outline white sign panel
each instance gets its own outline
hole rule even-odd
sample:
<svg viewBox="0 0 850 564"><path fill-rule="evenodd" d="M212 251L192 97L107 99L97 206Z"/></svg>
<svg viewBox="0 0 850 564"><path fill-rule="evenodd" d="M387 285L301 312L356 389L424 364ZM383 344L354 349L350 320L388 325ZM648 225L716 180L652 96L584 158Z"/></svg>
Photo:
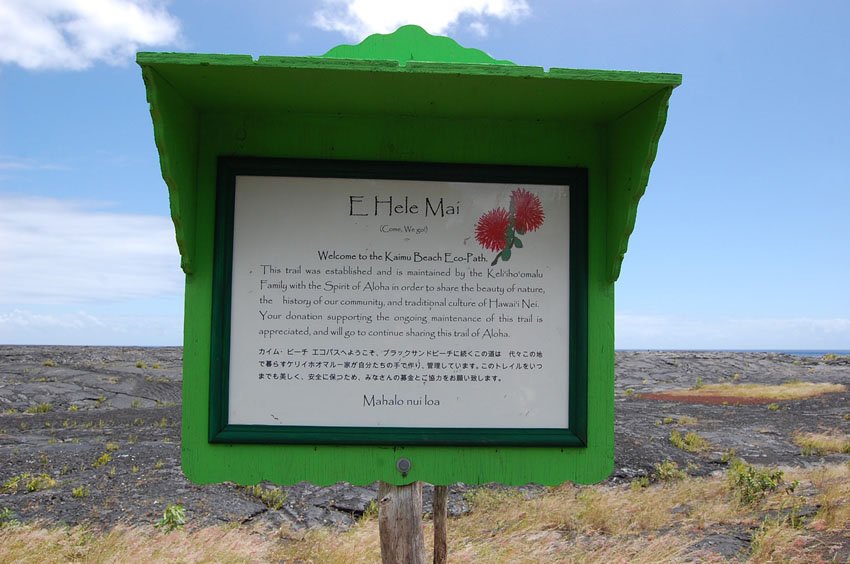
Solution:
<svg viewBox="0 0 850 564"><path fill-rule="evenodd" d="M569 273L570 193L569 186L237 175L234 202L230 327L228 424L241 425L564 429L568 428Z"/></svg>

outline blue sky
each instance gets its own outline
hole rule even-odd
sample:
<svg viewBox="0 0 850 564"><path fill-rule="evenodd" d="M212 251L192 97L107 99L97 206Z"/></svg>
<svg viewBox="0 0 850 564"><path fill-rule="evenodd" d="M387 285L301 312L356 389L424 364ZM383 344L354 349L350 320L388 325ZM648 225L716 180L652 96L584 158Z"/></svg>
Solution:
<svg viewBox="0 0 850 564"><path fill-rule="evenodd" d="M518 64L683 73L684 84L674 92L666 127L617 288L617 348L850 349L850 65L850 3L842 1L598 1L470 0L389 3L376 0L292 1L183 1L166 3L142 0L0 0L0 343L154 345L181 345L183 282L140 73L132 58L136 50L316 56L335 46L412 22Z"/></svg>

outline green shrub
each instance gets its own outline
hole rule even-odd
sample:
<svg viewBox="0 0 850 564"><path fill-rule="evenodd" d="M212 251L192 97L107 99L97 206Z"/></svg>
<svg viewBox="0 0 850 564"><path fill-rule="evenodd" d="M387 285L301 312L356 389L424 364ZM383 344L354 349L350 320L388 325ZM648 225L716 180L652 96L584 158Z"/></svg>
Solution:
<svg viewBox="0 0 850 564"><path fill-rule="evenodd" d="M379 507L375 500L371 500L368 506L367 505L360 517L361 521L373 520L378 518L379 512Z"/></svg>
<svg viewBox="0 0 850 564"><path fill-rule="evenodd" d="M160 528L167 533L183 527L186 522L186 517L185 508L179 504L169 504L163 512L163 517L154 525L158 528Z"/></svg>
<svg viewBox="0 0 850 564"><path fill-rule="evenodd" d="M87 498L89 495L89 489L85 486L82 485L72 489L72 498L78 499Z"/></svg>
<svg viewBox="0 0 850 564"><path fill-rule="evenodd" d="M23 473L9 478L0 489L1 493L16 493L22 488L29 492L34 492L55 487L57 483L55 479L45 473L33 475L28 473Z"/></svg>
<svg viewBox="0 0 850 564"><path fill-rule="evenodd" d="M663 482L668 481L674 481L684 479L687 475L681 470L676 462L671 460L667 460L663 462L655 464L656 473L655 474L658 480Z"/></svg>
<svg viewBox="0 0 850 564"><path fill-rule="evenodd" d="M721 456L720 461L724 464L728 464L735 460L737 456L736 448L730 448L724 452Z"/></svg>
<svg viewBox="0 0 850 564"><path fill-rule="evenodd" d="M735 494L739 502L744 505L752 505L760 501L770 492L776 491L784 483L784 472L775 468L759 469L739 459L734 459L731 464L728 476L731 489ZM786 484L786 489L792 491L796 486L796 482Z"/></svg>
<svg viewBox="0 0 850 564"><path fill-rule="evenodd" d="M253 496L261 501L265 505L270 508L276 510L280 509L283 505L287 497L286 493L279 488L267 488L258 484L256 485L247 487L247 491Z"/></svg>
<svg viewBox="0 0 850 564"><path fill-rule="evenodd" d="M0 510L0 529L7 526L12 527L16 526L21 523L16 519L13 516L12 510L7 507Z"/></svg>
<svg viewBox="0 0 850 564"><path fill-rule="evenodd" d="M105 452L95 460L91 467L97 468L105 465L109 463L112 459L111 455L107 452Z"/></svg>
<svg viewBox="0 0 850 564"><path fill-rule="evenodd" d="M708 441L703 437L694 432L689 432L683 435L675 429L670 432L670 440L673 445L687 452L696 453L703 452L708 449L710 445Z"/></svg>
<svg viewBox="0 0 850 564"><path fill-rule="evenodd" d="M48 403L40 403L26 408L25 412L30 414L41 413L45 413L49 412L53 410L52 404Z"/></svg>
<svg viewBox="0 0 850 564"><path fill-rule="evenodd" d="M42 473L37 475L31 476L26 480L26 490L29 492L34 492L55 487L57 483L56 480L47 474Z"/></svg>
<svg viewBox="0 0 850 564"><path fill-rule="evenodd" d="M631 481L630 485L630 489L634 491L640 490L645 488L649 486L650 482L649 477L645 476L640 476Z"/></svg>

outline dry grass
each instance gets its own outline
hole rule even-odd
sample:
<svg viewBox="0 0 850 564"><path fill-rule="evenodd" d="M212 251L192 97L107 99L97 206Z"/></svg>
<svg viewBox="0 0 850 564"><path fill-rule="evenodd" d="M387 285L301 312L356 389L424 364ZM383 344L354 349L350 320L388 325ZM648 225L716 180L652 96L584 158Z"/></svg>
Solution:
<svg viewBox="0 0 850 564"><path fill-rule="evenodd" d="M108 533L94 534L84 527L64 528L42 528L35 525L7 526L0 528L0 561L7 562L41 564L45 562L86 562L109 563L143 562L246 563L267 560L275 543L233 528L211 527L189 533L181 531L165 534L118 526Z"/></svg>
<svg viewBox="0 0 850 564"><path fill-rule="evenodd" d="M810 536L782 521L770 521L762 524L758 531L753 535L750 562L761 563L772 563L776 562L800 564L808 564L814 562L824 562L819 558L814 558L809 546L814 539Z"/></svg>
<svg viewBox="0 0 850 564"><path fill-rule="evenodd" d="M729 480L721 476L686 479L631 489L628 485L575 486L566 484L530 498L515 490L484 488L474 490L468 497L472 512L449 522L449 552L451 562L518 563L545 562L615 562L644 563L693 561L724 561L719 555L693 548L702 531L733 530L755 530L750 553L741 556L751 562L814 562L830 558L825 538L841 537L850 527L850 463L807 469L784 469L786 481L800 480L794 494L781 489L770 491L752 505L739 504ZM111 532L94 534L82 527L45 529L37 526L0 526L0 561L23 562L161 562L287 562L356 564L380 561L377 518L370 515L346 532L333 529L259 531L245 527L214 527L191 531L177 531L166 535L150 529L115 528ZM819 505L818 515L805 523L785 516L789 509ZM424 532L429 545L433 530L428 522Z"/></svg>
<svg viewBox="0 0 850 564"><path fill-rule="evenodd" d="M820 507L817 516L817 520L812 523L812 528L836 529L850 532L850 463L838 465L827 465L808 470L790 470L788 473L791 478L799 480L802 485L811 485L817 493L813 496L812 503Z"/></svg>
<svg viewBox="0 0 850 564"><path fill-rule="evenodd" d="M283 542L273 551L274 561L337 564L372 564L381 560L377 517L362 520L349 530L343 532L332 529L313 529L306 532L296 532L283 528L280 535ZM425 538L430 540L433 535L430 527L426 527Z"/></svg>
<svg viewBox="0 0 850 564"><path fill-rule="evenodd" d="M802 454L807 456L812 455L823 455L831 453L843 453L850 454L850 436L836 431L831 432L814 433L804 432L798 432L794 434L792 439L795 444L801 447Z"/></svg>
<svg viewBox="0 0 850 564"><path fill-rule="evenodd" d="M690 479L670 484L657 485L633 491L623 486L580 487L565 485L529 500L515 490L478 489L468 496L472 512L449 522L449 553L451 562L681 562L692 541L688 531L712 525L745 521L747 517L727 494L725 482L718 479ZM277 558L332 563L373 562L379 559L376 521L368 520L346 533L313 530L300 538L298 543L284 547L275 554ZM431 539L431 527L426 525L426 539ZM672 526L680 530L674 532L668 531Z"/></svg>
<svg viewBox="0 0 850 564"><path fill-rule="evenodd" d="M725 397L730 399L741 398L755 398L767 400L791 400L809 398L828 393L843 392L847 387L841 384L802 382L789 382L777 385L753 384L742 384L724 383L703 385L699 388L683 390L672 390L664 392L665 395L695 397L707 396L714 397Z"/></svg>

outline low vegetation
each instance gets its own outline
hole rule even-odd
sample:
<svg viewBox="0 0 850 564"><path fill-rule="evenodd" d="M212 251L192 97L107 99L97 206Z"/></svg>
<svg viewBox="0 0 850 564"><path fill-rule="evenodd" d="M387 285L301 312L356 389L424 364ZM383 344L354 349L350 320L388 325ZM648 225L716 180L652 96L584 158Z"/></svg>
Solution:
<svg viewBox="0 0 850 564"><path fill-rule="evenodd" d="M106 533L94 533L85 527L44 529L28 525L0 527L0 551L3 561L38 564L45 562L206 562L251 563L271 560L275 544L273 540L264 540L239 529L224 527L211 527L191 532L177 530L167 535L135 528L119 526Z"/></svg>
<svg viewBox="0 0 850 564"><path fill-rule="evenodd" d="M812 433L808 432L798 432L794 434L792 439L795 444L801 448L801 453L805 456L820 456L833 453L839 453L850 454L850 436L836 431L831 432Z"/></svg>
<svg viewBox="0 0 850 564"><path fill-rule="evenodd" d="M456 562L636 562L724 561L721 557L698 545L700 531L753 531L751 543L742 542L741 560L753 562L813 562L834 560L836 542L840 543L850 522L850 465L845 463L809 469L760 468L735 459L725 476L672 479L634 488L627 485L578 486L567 484L529 495L516 490L484 487L472 490L466 497L472 512L449 521L449 559ZM0 560L19 562L69 561L313 562L350 564L379 561L378 522L374 511L368 513L346 532L327 527L298 532L285 527L275 533L238 525L190 530L185 509L172 503L157 524L159 529L118 527L98 534L83 527L46 529L27 524L0 523ZM679 468L670 461L660 464L659 476ZM802 507L817 508L802 518L797 510ZM426 544L432 537L431 524L426 522ZM167 536L158 531L172 530Z"/></svg>
<svg viewBox="0 0 850 564"><path fill-rule="evenodd" d="M102 453L92 464L92 468L98 468L104 466L112 461L112 456L107 452Z"/></svg>
<svg viewBox="0 0 850 564"><path fill-rule="evenodd" d="M687 475L684 471L680 470L678 465L675 461L667 460L663 462L655 464L655 471L654 475L656 479L662 482L676 481L685 479ZM640 485L644 485L642 481Z"/></svg>
<svg viewBox="0 0 850 564"><path fill-rule="evenodd" d="M688 432L683 435L675 429L671 431L669 439L673 445L682 450L692 453L699 453L707 451L710 447L708 440L694 432Z"/></svg>
<svg viewBox="0 0 850 564"><path fill-rule="evenodd" d="M824 354L821 358L821 360L827 363L836 362L849 357L846 355L840 355L833 353Z"/></svg>
<svg viewBox="0 0 850 564"><path fill-rule="evenodd" d="M167 533L168 533L181 528L186 524L186 515L185 508L179 504L169 504L164 511L162 518L154 525Z"/></svg>
<svg viewBox="0 0 850 564"><path fill-rule="evenodd" d="M35 492L55 487L57 485L57 481L49 475L44 473L38 474L23 473L12 477L5 481L0 489L0 493L13 494L21 491L30 492Z"/></svg>
<svg viewBox="0 0 850 564"><path fill-rule="evenodd" d="M786 484L783 471L775 468L758 468L736 458L731 461L728 476L730 487L740 503L746 505L752 505L762 500L768 494L776 491L785 484L788 491L793 491L796 487L796 482Z"/></svg>
<svg viewBox="0 0 850 564"><path fill-rule="evenodd" d="M281 488L270 486L265 486L259 484L246 487L246 489L251 495L259 500L268 507L274 510L280 509L283 505L287 497L286 493Z"/></svg>
<svg viewBox="0 0 850 564"><path fill-rule="evenodd" d="M89 497L90 492L88 487L82 485L72 489L72 497L76 499L81 499Z"/></svg>
<svg viewBox="0 0 850 564"><path fill-rule="evenodd" d="M738 398L752 398L777 401L809 398L828 393L833 393L846 391L846 386L841 384L804 382L798 381L793 381L777 385L724 383L707 384L685 390L673 390L665 392L665 396L681 396L696 397L705 396L725 398L732 400Z"/></svg>

